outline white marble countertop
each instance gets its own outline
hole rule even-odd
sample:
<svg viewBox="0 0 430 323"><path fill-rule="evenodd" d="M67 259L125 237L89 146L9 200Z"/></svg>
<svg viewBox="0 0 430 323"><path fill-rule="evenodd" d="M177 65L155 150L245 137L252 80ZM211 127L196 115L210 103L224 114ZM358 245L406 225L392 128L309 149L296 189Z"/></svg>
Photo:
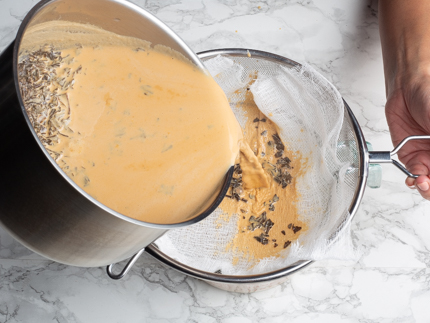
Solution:
<svg viewBox="0 0 430 323"><path fill-rule="evenodd" d="M352 226L354 243L362 249L359 262L329 261L317 262L290 276L286 282L270 290L246 294L225 292L165 267L147 255L142 256L127 277L120 281L112 281L105 275L105 268L75 268L49 261L31 252L14 240L4 230L0 230L0 322L215 322L234 323L259 322L430 322L430 202L423 201L418 194L405 187L403 174L389 165L383 167L383 181L381 189L367 189ZM349 104L360 123L367 140L371 142L376 150L388 150L392 148L384 115L385 96L381 53L379 41L376 2L349 0L250 1L246 0L137 0L133 2L150 11L172 28L196 51L227 47L252 48L271 52L302 62L310 63L335 85ZM37 0L0 0L0 52L14 39L21 20Z"/></svg>

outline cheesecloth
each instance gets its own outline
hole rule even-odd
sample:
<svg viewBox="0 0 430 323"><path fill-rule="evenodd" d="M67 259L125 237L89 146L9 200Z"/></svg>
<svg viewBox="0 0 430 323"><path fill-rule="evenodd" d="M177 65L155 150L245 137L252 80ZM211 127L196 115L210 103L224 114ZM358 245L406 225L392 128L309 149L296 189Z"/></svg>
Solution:
<svg viewBox="0 0 430 323"><path fill-rule="evenodd" d="M246 258L227 250L227 246L238 232L237 223L238 215L219 221L222 211L218 209L205 219L191 226L168 231L164 236L155 241L155 245L166 255L190 267L209 272L215 272L227 275L249 275L260 274L283 268L299 260L348 259L356 259L358 253L351 241L349 208L359 181L358 149L355 136L351 122L345 113L345 107L341 96L334 86L310 66L298 64L292 61L288 64L258 57L252 57L249 53L248 57L229 55L221 55L204 61L205 66L224 91L241 126L246 124L246 113L235 107L245 100L244 90L249 87L260 110L280 128L280 136L291 151L299 151L303 157L308 159L307 168L303 175L297 179L297 189L301 197L298 203L299 219L307 223L308 227L290 247L282 251L279 257L269 257L251 262ZM249 86L252 77L254 82Z"/></svg>

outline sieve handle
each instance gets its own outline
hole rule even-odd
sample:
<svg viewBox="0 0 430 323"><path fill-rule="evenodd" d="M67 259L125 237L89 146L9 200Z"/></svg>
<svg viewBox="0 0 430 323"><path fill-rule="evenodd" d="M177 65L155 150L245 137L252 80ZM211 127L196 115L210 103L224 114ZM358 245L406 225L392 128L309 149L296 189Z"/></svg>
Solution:
<svg viewBox="0 0 430 323"><path fill-rule="evenodd" d="M113 266L116 264L111 264L107 266L106 270L108 275L111 279L117 280L121 279L126 275L137 260L140 256L145 250L145 248L141 249L141 250L131 257L120 273L116 274L113 273Z"/></svg>
<svg viewBox="0 0 430 323"><path fill-rule="evenodd" d="M408 176L413 178L417 178L420 176L411 173L400 163L397 161L392 159L392 156L396 155L401 148L408 142L412 140L430 139L430 136L409 136L401 142L391 151L369 151L369 163L373 164L376 163L380 164L383 163L391 163L393 164L402 171Z"/></svg>

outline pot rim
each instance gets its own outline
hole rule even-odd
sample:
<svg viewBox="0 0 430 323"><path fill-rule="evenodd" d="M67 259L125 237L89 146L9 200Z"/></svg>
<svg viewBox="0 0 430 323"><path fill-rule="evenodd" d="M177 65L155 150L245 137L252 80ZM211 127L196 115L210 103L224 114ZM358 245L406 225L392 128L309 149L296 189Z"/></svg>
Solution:
<svg viewBox="0 0 430 323"><path fill-rule="evenodd" d="M71 186L88 200L106 212L116 217L136 225L159 229L168 229L177 228L193 224L201 220L206 217L215 210L218 205L222 200L228 189L233 172L233 167L230 168L226 174L225 181L218 196L207 210L192 218L183 222L167 224L159 224L137 220L122 214L112 209L101 203L88 194L67 176L49 154L39 139L35 131L25 110L20 91L18 79L18 56L22 38L28 25L39 11L48 5L60 0L42 0L35 5L27 14L23 20L17 33L13 50L13 77L16 91L22 113L29 128L38 145L49 161L57 171ZM142 8L134 4L124 0L110 0L108 1L116 3L136 12L162 30L178 44L184 51L192 62L203 70L205 70L203 65L198 57L179 36L175 33L160 20Z"/></svg>

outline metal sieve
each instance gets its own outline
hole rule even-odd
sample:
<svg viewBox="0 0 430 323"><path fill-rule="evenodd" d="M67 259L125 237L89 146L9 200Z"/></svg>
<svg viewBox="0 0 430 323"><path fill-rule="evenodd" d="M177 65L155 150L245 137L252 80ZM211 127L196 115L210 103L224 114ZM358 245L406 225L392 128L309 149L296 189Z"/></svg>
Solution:
<svg viewBox="0 0 430 323"><path fill-rule="evenodd" d="M383 163L392 163L408 176L416 178L418 176L408 172L398 161L391 159L409 140L430 139L430 136L414 136L406 138L392 151L369 151L361 129L355 117L347 103L343 100L345 112L343 124L337 146L337 158L341 161L349 162L352 167L347 172L344 180L351 192L351 197L348 216L338 227L334 229L330 237L331 244L351 221L356 213L362 198L369 175L376 171L376 177L380 176L377 172L381 170L374 164ZM255 275L226 275L200 270L174 259L167 253L158 247L156 241L145 249L148 253L165 264L185 274L205 281L214 286L225 290L239 292L252 292L273 287L285 281L287 276L309 265L312 260L300 260L282 269ZM219 55L229 58L243 67L248 71L255 71L269 75L276 75L279 65L289 68L301 65L287 58L267 52L247 49L221 49L202 52L197 55L204 62ZM135 256L135 260L144 251L143 250ZM132 263L130 262L124 270L128 270ZM377 183L373 183L370 187L378 187Z"/></svg>

